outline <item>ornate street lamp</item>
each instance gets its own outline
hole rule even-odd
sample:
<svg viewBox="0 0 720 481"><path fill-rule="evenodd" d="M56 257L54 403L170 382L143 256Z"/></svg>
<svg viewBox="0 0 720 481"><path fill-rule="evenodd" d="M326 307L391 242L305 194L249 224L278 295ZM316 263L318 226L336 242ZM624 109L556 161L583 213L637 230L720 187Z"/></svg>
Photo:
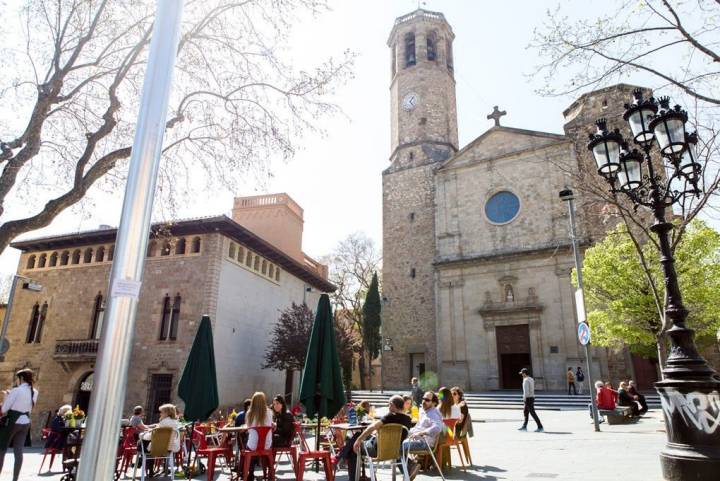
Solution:
<svg viewBox="0 0 720 481"><path fill-rule="evenodd" d="M720 472L720 377L699 354L693 340L693 330L685 326L688 311L683 304L670 245L670 233L674 226L665 219L665 210L686 196L700 194L699 182L702 167L697 158L697 134L686 134L687 113L677 106L671 108L669 98L643 99L642 90L638 89L633 92L634 103L625 105L626 111L623 117L629 124L635 142L643 152L628 147L617 129L609 133L605 118L597 121L598 132L590 135L589 147L598 166L598 172L609 182L611 193L626 195L636 207L645 206L652 210L655 222L650 228L658 237L666 289L665 314L673 326L667 331L671 342L671 350L663 371L664 379L655 385L660 395L666 423L668 442L660 456L665 480L687 480L704 481L717 480ZM665 174L654 171L663 162L653 163L651 152L654 147L653 139L665 165ZM680 190L673 187L679 182L686 187Z"/></svg>

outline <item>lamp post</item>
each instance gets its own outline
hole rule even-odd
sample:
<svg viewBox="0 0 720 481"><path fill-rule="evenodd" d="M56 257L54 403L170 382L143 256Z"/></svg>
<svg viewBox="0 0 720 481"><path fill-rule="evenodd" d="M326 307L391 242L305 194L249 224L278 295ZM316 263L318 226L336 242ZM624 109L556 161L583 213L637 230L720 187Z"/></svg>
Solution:
<svg viewBox="0 0 720 481"><path fill-rule="evenodd" d="M663 371L664 379L655 384L661 399L666 425L668 442L660 455L664 479L706 481L717 480L720 465L720 377L699 354L693 339L693 330L685 326L688 311L683 304L670 243L670 233L674 226L665 219L665 210L686 196L700 194L698 183L702 169L698 161L695 147L698 136L686 132L687 113L678 106L670 107L669 97L644 99L640 90L633 91L634 102L625 105L626 110L623 117L629 124L634 143L641 149L631 149L617 128L609 132L605 118L597 121L597 133L591 134L588 148L592 153L600 174L609 184L612 195L621 194L629 198L636 209L642 205L652 210L654 222L650 229L658 238L666 291L665 315L672 325L667 332L671 342L671 350ZM674 181L680 181L685 187L679 190L672 187ZM666 170L665 176L655 171L662 164ZM661 159L654 163L652 154L660 153Z"/></svg>

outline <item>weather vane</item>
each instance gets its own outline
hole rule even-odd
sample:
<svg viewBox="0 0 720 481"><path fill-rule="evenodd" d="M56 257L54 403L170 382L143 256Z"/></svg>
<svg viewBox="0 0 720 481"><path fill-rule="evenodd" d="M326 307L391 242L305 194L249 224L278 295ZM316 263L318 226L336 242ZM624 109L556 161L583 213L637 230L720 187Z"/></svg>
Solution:
<svg viewBox="0 0 720 481"><path fill-rule="evenodd" d="M418 0L417 3L417 8L420 9L421 9L422 6L426 6L427 2L425 1Z"/></svg>

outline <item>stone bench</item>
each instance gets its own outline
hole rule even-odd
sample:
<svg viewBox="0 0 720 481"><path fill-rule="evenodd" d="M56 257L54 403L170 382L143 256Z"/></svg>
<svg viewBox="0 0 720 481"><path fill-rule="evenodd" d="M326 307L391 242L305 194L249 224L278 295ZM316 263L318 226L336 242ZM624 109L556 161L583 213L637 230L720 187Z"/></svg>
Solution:
<svg viewBox="0 0 720 481"><path fill-rule="evenodd" d="M601 416L605 416L609 425L622 424L632 423L635 419L631 416L632 408L628 406L618 406L613 410L609 410L599 409L597 413Z"/></svg>

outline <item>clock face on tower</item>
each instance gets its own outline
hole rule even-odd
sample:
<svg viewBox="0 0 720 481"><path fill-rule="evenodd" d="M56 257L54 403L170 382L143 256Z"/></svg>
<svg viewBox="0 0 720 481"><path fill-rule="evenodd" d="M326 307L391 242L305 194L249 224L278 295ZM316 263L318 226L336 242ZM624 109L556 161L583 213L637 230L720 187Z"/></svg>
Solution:
<svg viewBox="0 0 720 481"><path fill-rule="evenodd" d="M402 102L402 107L405 111L409 111L413 110L416 106L418 102L418 96L415 92L411 92L406 94Z"/></svg>

